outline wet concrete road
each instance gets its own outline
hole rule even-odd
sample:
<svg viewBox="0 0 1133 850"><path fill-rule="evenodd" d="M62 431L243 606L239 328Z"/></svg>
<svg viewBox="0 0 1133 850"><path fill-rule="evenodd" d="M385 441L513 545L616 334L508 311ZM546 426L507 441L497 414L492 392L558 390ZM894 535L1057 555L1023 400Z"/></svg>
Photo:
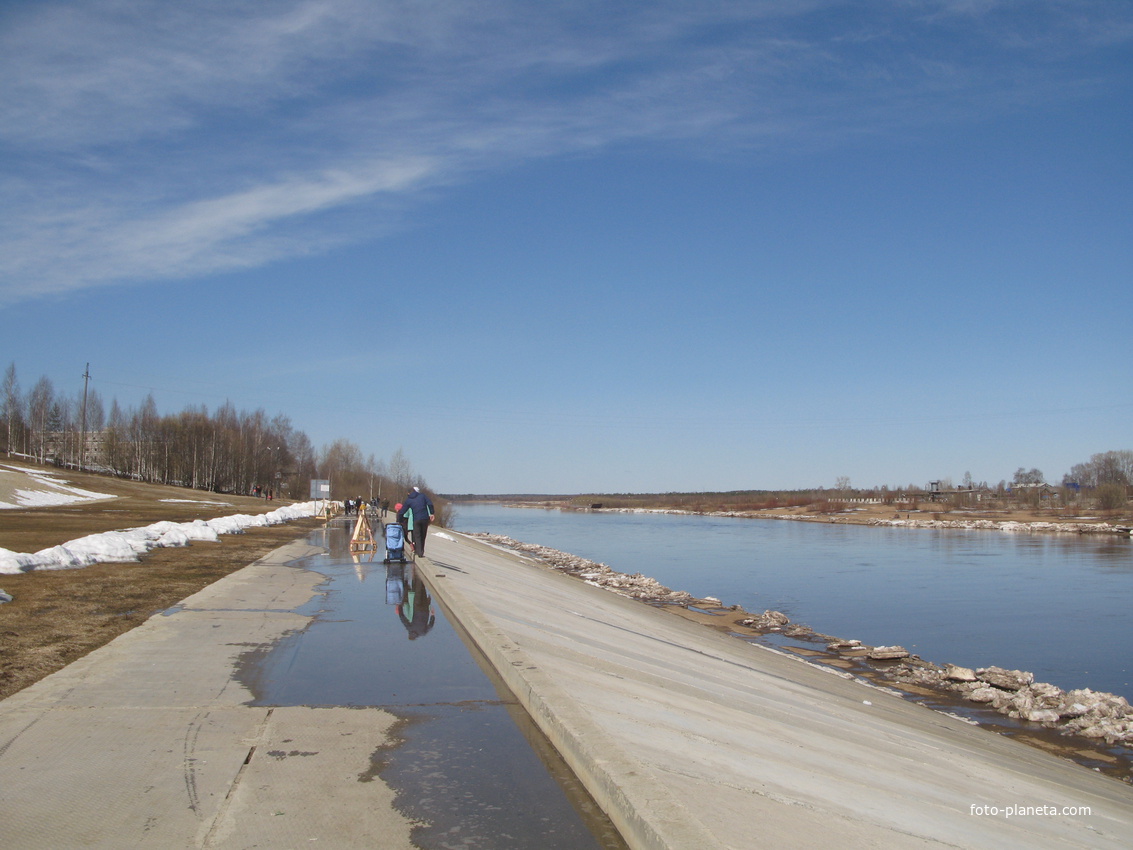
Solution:
<svg viewBox="0 0 1133 850"><path fill-rule="evenodd" d="M310 542L329 551L294 565L327 577L315 598L295 612L312 618L308 626L268 647L245 652L238 665L238 678L254 695L255 706L380 708L397 716L388 746L373 755L373 775L395 790L395 806L418 825L412 829L413 843L423 848L612 848L625 847L614 828L474 648L464 642L412 564L383 564L380 556L350 555L342 528L313 533Z"/></svg>
<svg viewBox="0 0 1133 850"><path fill-rule="evenodd" d="M403 573L388 585L382 563L354 564L336 535L289 544L208 587L74 663L0 703L0 848L22 850L63 847L245 850L252 847L421 848L583 848L624 846L567 772L505 690L496 691L424 587Z"/></svg>

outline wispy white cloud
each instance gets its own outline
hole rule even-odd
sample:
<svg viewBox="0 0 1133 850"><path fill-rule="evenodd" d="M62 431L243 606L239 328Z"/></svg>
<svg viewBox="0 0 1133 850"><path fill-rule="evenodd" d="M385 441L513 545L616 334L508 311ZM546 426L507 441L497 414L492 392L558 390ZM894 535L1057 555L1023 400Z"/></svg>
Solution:
<svg viewBox="0 0 1133 850"><path fill-rule="evenodd" d="M434 168L424 157L408 157L394 161L371 162L341 169L287 177L274 183L261 182L247 189L172 206L147 214L129 207L90 207L41 216L16 226L10 243L23 249L0 259L0 267L10 280L9 295L15 297L64 292L81 285L113 282L124 277L162 279L242 267L298 254L333 241L329 236L312 235L297 241L272 231L278 224L353 204L380 195L409 191L418 183L428 183ZM53 278L36 275L45 266L54 269ZM33 281L26 289L17 288L21 278ZM44 258L47 262L28 262L27 257Z"/></svg>
<svg viewBox="0 0 1133 850"><path fill-rule="evenodd" d="M850 134L887 133L1035 102L1063 91L1118 84L1104 69L1076 70L1079 58L1129 41L1132 15L1100 2L961 2L696 2L614 8L598 1L533 4L503 0L430 3L303 0L200 5L93 0L8 6L0 15L0 217L0 302L114 282L173 279L259 264L381 232L388 224L388 203L520 161L644 140L721 153L831 144ZM369 211L346 229L325 223L342 209Z"/></svg>

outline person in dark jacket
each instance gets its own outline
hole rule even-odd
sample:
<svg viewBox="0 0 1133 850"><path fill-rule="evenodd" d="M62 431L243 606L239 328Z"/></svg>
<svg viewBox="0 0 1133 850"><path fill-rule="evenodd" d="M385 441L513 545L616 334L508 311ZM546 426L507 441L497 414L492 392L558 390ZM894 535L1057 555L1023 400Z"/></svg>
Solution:
<svg viewBox="0 0 1133 850"><path fill-rule="evenodd" d="M414 487L404 501L397 513L397 518L400 523L407 514L411 514L413 525L412 542L416 554L423 555L427 531L430 523L434 518L434 506L430 499L418 487Z"/></svg>

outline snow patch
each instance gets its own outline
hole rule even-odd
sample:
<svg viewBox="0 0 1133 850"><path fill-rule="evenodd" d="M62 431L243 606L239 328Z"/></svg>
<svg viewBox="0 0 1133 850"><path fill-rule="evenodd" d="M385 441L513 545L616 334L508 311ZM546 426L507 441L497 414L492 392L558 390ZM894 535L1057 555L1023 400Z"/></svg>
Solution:
<svg viewBox="0 0 1133 850"><path fill-rule="evenodd" d="M12 509L56 506L78 502L118 498L114 495L94 492L70 485L58 478L58 474L52 471L22 467L10 464L0 464L0 488L6 499L0 502L0 509Z"/></svg>
<svg viewBox="0 0 1133 850"><path fill-rule="evenodd" d="M182 523L163 521L144 527L93 534L32 554L15 552L0 548L0 575L41 570L74 569L97 563L137 561L138 557L151 549L186 546L192 541L217 541L220 534L242 533L246 528L272 526L298 519L317 515L321 506L317 501L287 506L261 515L239 514L206 521L198 520Z"/></svg>
<svg viewBox="0 0 1133 850"><path fill-rule="evenodd" d="M158 500L164 503L198 504L203 505L226 506L231 506L232 502L207 500L189 499L176 499L171 498Z"/></svg>

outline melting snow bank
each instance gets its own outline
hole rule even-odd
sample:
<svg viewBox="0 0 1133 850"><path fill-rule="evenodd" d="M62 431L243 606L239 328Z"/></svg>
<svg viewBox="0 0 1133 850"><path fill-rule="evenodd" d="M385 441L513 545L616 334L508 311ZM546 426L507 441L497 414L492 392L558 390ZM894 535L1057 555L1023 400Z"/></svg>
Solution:
<svg viewBox="0 0 1133 850"><path fill-rule="evenodd" d="M948 663L942 667L922 659L899 646L872 647L855 640L843 640L816 632L805 625L792 623L784 613L766 610L763 614L741 618L736 624L764 634L769 632L829 643L826 650L836 656L869 661L880 676L893 683L953 694L973 703L981 704L1008 717L1119 746L1133 747L1133 708L1124 697L1088 689L1063 690L1051 684L1034 682L1033 673L993 667L972 670ZM723 606L712 596L701 600L684 591L674 591L645 576L620 573L606 565L543 546L520 542L505 536L486 533L472 533L467 536L527 554L558 570L573 575L595 586L653 604ZM733 611L744 613L738 606L731 606Z"/></svg>
<svg viewBox="0 0 1133 850"><path fill-rule="evenodd" d="M979 520L971 520L879 519L868 522L874 526L888 526L939 529L983 529L1010 532L1048 532L1086 534L1129 534L1129 528L1103 522L1097 523L1071 522L1054 522L1036 521L1030 522Z"/></svg>
<svg viewBox="0 0 1133 850"><path fill-rule="evenodd" d="M89 535L33 554L23 554L0 548L0 574L14 574L39 570L70 569L84 567L95 563L136 561L140 555L154 548L187 546L191 541L216 541L221 534L242 533L246 528L271 526L316 515L323 503L307 502L283 507L267 513L255 515L238 514L205 521L199 520L183 523L163 521L144 527Z"/></svg>

